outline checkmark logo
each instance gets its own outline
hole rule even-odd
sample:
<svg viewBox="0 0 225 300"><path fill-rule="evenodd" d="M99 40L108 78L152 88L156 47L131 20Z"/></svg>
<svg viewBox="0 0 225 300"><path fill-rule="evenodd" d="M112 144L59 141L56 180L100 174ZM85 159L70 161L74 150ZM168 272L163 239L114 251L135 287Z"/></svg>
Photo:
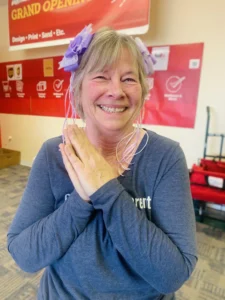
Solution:
<svg viewBox="0 0 225 300"><path fill-rule="evenodd" d="M64 80L56 79L53 84L53 89L54 87L55 92L61 92L62 88L63 88L63 84Z"/></svg>

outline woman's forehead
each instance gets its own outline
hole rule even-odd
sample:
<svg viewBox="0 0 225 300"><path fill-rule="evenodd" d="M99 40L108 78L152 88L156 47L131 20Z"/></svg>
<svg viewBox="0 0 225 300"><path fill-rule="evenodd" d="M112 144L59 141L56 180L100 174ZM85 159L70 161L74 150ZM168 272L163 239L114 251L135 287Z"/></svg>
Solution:
<svg viewBox="0 0 225 300"><path fill-rule="evenodd" d="M122 70L124 72L131 74L131 73L136 74L140 73L139 72L138 65L136 58L126 49L122 50L124 51L121 51L120 55L115 58L114 60L110 61L107 60L103 58L102 61L100 61L98 65L97 63L91 71L90 69L90 73L101 72L109 72L113 70L118 69Z"/></svg>

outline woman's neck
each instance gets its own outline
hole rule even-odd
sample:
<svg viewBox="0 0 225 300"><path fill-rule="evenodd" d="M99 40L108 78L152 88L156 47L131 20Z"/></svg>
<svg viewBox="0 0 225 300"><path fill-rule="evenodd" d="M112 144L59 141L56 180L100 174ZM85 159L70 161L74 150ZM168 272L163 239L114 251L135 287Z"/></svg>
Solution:
<svg viewBox="0 0 225 300"><path fill-rule="evenodd" d="M133 126L126 130L118 132L111 132L107 134L104 134L104 132L100 132L96 130L93 130L93 128L87 126L85 129L87 136L90 141L98 150L105 159L109 162L113 164L117 161L118 157L120 158L124 155L124 150L129 139L130 139L129 143L127 147L133 143L135 143L137 147L134 147L134 152L135 152L143 137L145 133L142 129L138 133L137 129ZM131 157L130 161L133 158ZM117 147L118 145L119 143L119 147Z"/></svg>
<svg viewBox="0 0 225 300"><path fill-rule="evenodd" d="M100 131L95 129L90 126L86 126L85 129L86 134L91 143L93 144L104 157L110 156L116 153L116 148L118 143L127 135L134 131L134 127L129 128L128 130L120 131L116 131L112 132L112 131L108 132Z"/></svg>

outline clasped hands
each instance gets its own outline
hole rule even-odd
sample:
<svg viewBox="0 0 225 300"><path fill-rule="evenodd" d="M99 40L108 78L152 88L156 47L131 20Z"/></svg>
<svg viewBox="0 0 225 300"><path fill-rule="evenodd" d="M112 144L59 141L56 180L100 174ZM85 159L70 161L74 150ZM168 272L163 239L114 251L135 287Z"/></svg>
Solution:
<svg viewBox="0 0 225 300"><path fill-rule="evenodd" d="M90 196L93 194L106 183L115 178L119 176L115 171L110 165L90 142L87 137L83 129L75 125L70 125L64 130L65 144L60 144L59 146L62 156L65 167L72 182L75 189L82 199L86 201L90 201Z"/></svg>

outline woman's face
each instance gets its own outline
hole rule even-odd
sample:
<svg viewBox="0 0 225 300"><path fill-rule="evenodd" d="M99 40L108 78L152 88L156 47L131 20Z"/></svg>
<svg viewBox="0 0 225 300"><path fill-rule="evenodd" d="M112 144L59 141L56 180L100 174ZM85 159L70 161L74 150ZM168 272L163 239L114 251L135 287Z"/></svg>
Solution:
<svg viewBox="0 0 225 300"><path fill-rule="evenodd" d="M126 131L131 129L133 124L139 113L142 105L142 89L139 81L138 70L133 57L130 54L128 50L123 50L121 57L117 64L101 72L87 74L82 82L81 99L81 103L83 110L86 123L88 128L96 129L100 131Z"/></svg>

